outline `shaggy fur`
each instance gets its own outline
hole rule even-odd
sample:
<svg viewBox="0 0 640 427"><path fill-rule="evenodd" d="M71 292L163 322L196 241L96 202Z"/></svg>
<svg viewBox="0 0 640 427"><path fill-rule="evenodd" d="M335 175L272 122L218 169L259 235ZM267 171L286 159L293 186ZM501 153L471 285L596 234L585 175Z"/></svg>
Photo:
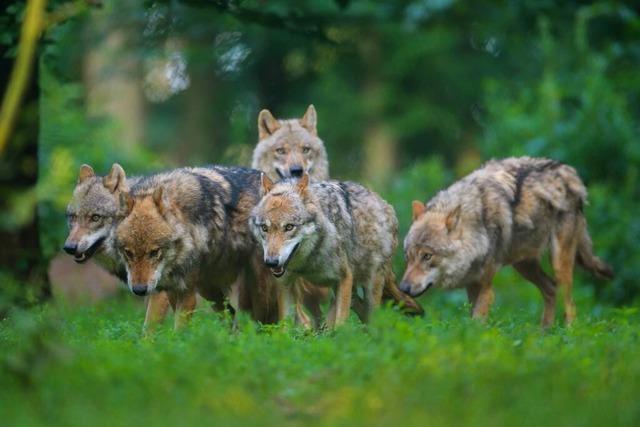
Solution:
<svg viewBox="0 0 640 427"><path fill-rule="evenodd" d="M327 321L330 327L343 323L348 316L354 285L365 288L365 322L375 307L379 305L384 283L393 279L391 260L397 241L397 220L393 208L374 193L357 184L349 182L309 182L309 175L305 174L299 181L288 180L275 184L263 174L263 198L252 213L251 226L256 238L262 243L265 264L269 266L274 276L279 277L287 290L299 278L333 288L335 294Z"/></svg>
<svg viewBox="0 0 640 427"><path fill-rule="evenodd" d="M546 327L554 321L556 286L560 285L564 297L566 322L570 323L575 317L575 306L571 295L574 260L598 277L611 278L613 273L610 267L594 255L583 212L588 192L573 168L550 159L522 157L489 162L481 168L439 193L427 203L413 202L413 223L403 245L408 266L401 284L402 290L414 296L420 295L431 287L453 288L466 286L474 317L485 318L493 301L492 278L502 265L512 265L526 278L539 288L545 301L542 323ZM547 247L550 251L555 278L548 277L540 266L540 258Z"/></svg>

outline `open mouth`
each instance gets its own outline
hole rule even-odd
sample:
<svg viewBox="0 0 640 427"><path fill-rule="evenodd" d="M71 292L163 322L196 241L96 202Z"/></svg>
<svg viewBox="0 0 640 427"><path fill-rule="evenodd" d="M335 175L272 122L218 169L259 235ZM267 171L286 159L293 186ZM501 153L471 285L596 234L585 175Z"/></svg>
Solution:
<svg viewBox="0 0 640 427"><path fill-rule="evenodd" d="M95 241L94 244L85 251L81 253L76 253L73 258L75 262L81 264L85 262L92 257L92 256L97 250L101 245L106 238L103 237Z"/></svg>
<svg viewBox="0 0 640 427"><path fill-rule="evenodd" d="M276 278L280 278L281 277L285 274L287 265L294 255L299 246L299 242L293 249L290 254L288 258L283 265L275 268L270 269L272 273Z"/></svg>

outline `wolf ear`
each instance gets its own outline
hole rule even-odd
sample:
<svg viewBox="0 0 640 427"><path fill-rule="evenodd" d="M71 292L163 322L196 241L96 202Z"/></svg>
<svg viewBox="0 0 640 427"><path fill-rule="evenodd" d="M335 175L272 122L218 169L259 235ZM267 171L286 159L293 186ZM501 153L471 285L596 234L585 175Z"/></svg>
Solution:
<svg viewBox="0 0 640 427"><path fill-rule="evenodd" d="M448 231L449 232L453 231L457 226L459 222L461 211L461 205L458 205L457 207L450 212L449 213L446 218L445 223L446 226Z"/></svg>
<svg viewBox="0 0 640 427"><path fill-rule="evenodd" d="M259 138L260 140L264 139L268 137L280 128L280 124L274 117L269 110L264 109L259 113L258 122Z"/></svg>
<svg viewBox="0 0 640 427"><path fill-rule="evenodd" d="M87 179L95 176L95 173L92 167L86 164L82 164L80 168L77 183L79 184L83 182Z"/></svg>
<svg viewBox="0 0 640 427"><path fill-rule="evenodd" d="M306 191L309 183L309 174L306 172L304 172L303 176L297 181L296 185L296 189L299 194L305 194Z"/></svg>
<svg viewBox="0 0 640 427"><path fill-rule="evenodd" d="M274 185L273 181L264 173L261 173L261 196L263 196L269 193L273 187Z"/></svg>
<svg viewBox="0 0 640 427"><path fill-rule="evenodd" d="M124 190L126 178L126 174L122 167L118 164L114 163L108 175L103 178L103 184L112 194L117 190Z"/></svg>
<svg viewBox="0 0 640 427"><path fill-rule="evenodd" d="M317 135L317 114L314 106L311 103L308 107L304 115L300 121L301 126L308 130L308 131L314 135Z"/></svg>
<svg viewBox="0 0 640 427"><path fill-rule="evenodd" d="M164 216L166 211L166 207L165 202L163 196L163 187L157 187L159 188L155 189L152 195L152 198L156 207L161 215Z"/></svg>
<svg viewBox="0 0 640 427"><path fill-rule="evenodd" d="M132 197L130 193L126 192L121 192L119 198L120 207L120 211L126 216L127 215L131 212L133 208L135 203L135 199Z"/></svg>
<svg viewBox="0 0 640 427"><path fill-rule="evenodd" d="M426 210L426 205L423 203L419 201L414 200L412 203L412 222L419 218Z"/></svg>

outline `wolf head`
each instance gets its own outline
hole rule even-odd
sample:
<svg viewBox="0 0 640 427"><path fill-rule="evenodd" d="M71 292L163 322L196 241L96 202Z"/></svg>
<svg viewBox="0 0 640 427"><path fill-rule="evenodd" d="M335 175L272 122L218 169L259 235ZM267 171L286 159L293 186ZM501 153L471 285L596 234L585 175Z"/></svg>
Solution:
<svg viewBox="0 0 640 427"><path fill-rule="evenodd" d="M274 181L290 178L299 178L306 172L313 178L319 180L327 180L329 176L327 154L323 143L317 135L317 117L315 107L311 104L301 119L283 120L276 120L268 110L261 110L258 119L259 141L254 151L252 168L265 172L270 179Z"/></svg>
<svg viewBox="0 0 640 427"><path fill-rule="evenodd" d="M116 221L119 194L127 189L125 172L120 165L114 163L108 176L102 177L97 176L89 165L81 165L76 187L72 199L68 205L66 214L70 231L63 248L65 252L74 256L74 260L79 263L86 262L94 253L104 248L106 240L110 238Z"/></svg>
<svg viewBox="0 0 640 427"><path fill-rule="evenodd" d="M163 275L168 275L172 273L172 267L177 265L181 247L186 246L169 219L169 202L165 200L163 188L159 187L150 195L133 197L130 193L121 193L120 198L120 210L124 217L115 231L115 247L118 255L125 266L127 274L127 283L131 291L136 295L143 296L155 291Z"/></svg>
<svg viewBox="0 0 640 427"><path fill-rule="evenodd" d="M412 206L413 214L412 224L404 243L404 249L407 267L400 286L402 291L412 296L417 297L432 287L442 287L446 288L458 286L469 268L471 260L461 238L461 205L449 210L429 209L422 202L414 201Z"/></svg>
<svg viewBox="0 0 640 427"><path fill-rule="evenodd" d="M265 265L271 269L272 274L276 277L280 277L285 274L288 264L297 256L303 256L313 244L313 238L316 228L312 214L307 208L305 204L308 194L309 175L305 173L298 181L285 181L275 184L263 172L262 176L261 191L263 196L259 204L253 210L250 222L253 233L263 247Z"/></svg>

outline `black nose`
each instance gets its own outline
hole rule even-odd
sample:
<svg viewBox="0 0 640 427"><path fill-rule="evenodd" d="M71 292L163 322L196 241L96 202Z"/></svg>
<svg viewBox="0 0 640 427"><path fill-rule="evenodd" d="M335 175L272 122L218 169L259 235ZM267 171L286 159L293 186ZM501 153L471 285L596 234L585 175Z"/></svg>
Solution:
<svg viewBox="0 0 640 427"><path fill-rule="evenodd" d="M411 286L408 282L404 281L402 281L399 286L400 290L403 292L407 294L410 294L411 292Z"/></svg>
<svg viewBox="0 0 640 427"><path fill-rule="evenodd" d="M132 290L134 294L139 296L143 296L147 294L147 285L143 285L137 284L132 286Z"/></svg>
<svg viewBox="0 0 640 427"><path fill-rule="evenodd" d="M296 178L302 177L304 171L302 166L296 165L297 166L292 166L290 169L290 173L292 177L298 177Z"/></svg>
<svg viewBox="0 0 640 427"><path fill-rule="evenodd" d="M264 262L266 266L270 268L274 268L278 267L279 263L277 258L273 257L267 257Z"/></svg>
<svg viewBox="0 0 640 427"><path fill-rule="evenodd" d="M63 247L63 250L68 254L73 255L76 253L77 247L78 245L74 243L65 243Z"/></svg>

